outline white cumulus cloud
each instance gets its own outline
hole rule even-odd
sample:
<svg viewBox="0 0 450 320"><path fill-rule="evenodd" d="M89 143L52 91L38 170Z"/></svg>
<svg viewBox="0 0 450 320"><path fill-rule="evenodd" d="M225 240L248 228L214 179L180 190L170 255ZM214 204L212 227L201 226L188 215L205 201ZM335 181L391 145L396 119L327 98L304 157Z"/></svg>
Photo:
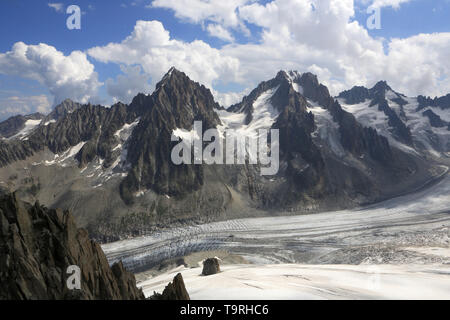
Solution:
<svg viewBox="0 0 450 320"><path fill-rule="evenodd" d="M88 102L90 98L94 97L101 84L98 80L98 76L94 69L94 65L89 62L85 53L78 51L74 51L68 56L66 56L55 48L46 44L32 45L28 45L22 42L17 42L13 46L11 51L4 53L0 53L0 74L19 76L25 78L36 80L47 87L49 91L54 97L54 104L58 103L68 98L84 103Z"/></svg>
<svg viewBox="0 0 450 320"><path fill-rule="evenodd" d="M175 16L182 20L197 24L209 24L208 31L212 36L216 36L224 40L231 41L230 38L229 29L238 30L248 35L249 31L244 22L239 15L239 9L247 4L255 2L256 0L176 0L154 0L148 7L169 9L174 11ZM226 31L229 35L224 35Z"/></svg>
<svg viewBox="0 0 450 320"><path fill-rule="evenodd" d="M398 91L413 94L423 94L433 96L443 95L450 92L450 59L448 59L450 51L450 33L436 33L434 34L421 34L405 39L392 39L389 45L389 53L386 59L387 64L382 75L383 78L388 79Z"/></svg>
<svg viewBox="0 0 450 320"><path fill-rule="evenodd" d="M34 96L12 96L4 98L0 98L0 119L4 119L14 115L20 114L24 115L37 112L44 114L46 114L50 111L51 107L51 103L46 95L38 95Z"/></svg>
<svg viewBox="0 0 450 320"><path fill-rule="evenodd" d="M102 62L112 62L127 65L140 65L144 71L151 76L152 85L156 84L169 69L173 66L187 73L193 80L198 81L212 88L214 81L220 80L222 81L233 80L239 69L239 61L235 58L222 55L218 49L213 48L206 43L198 40L189 43L177 40L171 39L169 32L164 28L161 22L157 21L137 21L134 29L130 36L119 43L111 43L102 47L95 47L88 50L88 54L94 58Z"/></svg>
<svg viewBox="0 0 450 320"><path fill-rule="evenodd" d="M220 25L216 24L210 24L207 26L207 30L210 36L216 37L224 41L229 42L233 42L234 40L234 38L229 31Z"/></svg>
<svg viewBox="0 0 450 320"><path fill-rule="evenodd" d="M139 66L126 66L122 65L121 69L124 74L118 75L116 79L109 79L106 81L107 91L109 95L113 98L114 102L130 103L135 96L139 93L150 93L152 89L149 82L149 75L142 72L142 68Z"/></svg>
<svg viewBox="0 0 450 320"><path fill-rule="evenodd" d="M396 9L400 8L401 4L409 2L413 0L375 0L371 1L369 0L365 0L364 3L371 3L370 6L370 7L374 8L391 7L395 9Z"/></svg>
<svg viewBox="0 0 450 320"><path fill-rule="evenodd" d="M53 9L57 12L63 12L64 7L63 3L48 3L48 6Z"/></svg>

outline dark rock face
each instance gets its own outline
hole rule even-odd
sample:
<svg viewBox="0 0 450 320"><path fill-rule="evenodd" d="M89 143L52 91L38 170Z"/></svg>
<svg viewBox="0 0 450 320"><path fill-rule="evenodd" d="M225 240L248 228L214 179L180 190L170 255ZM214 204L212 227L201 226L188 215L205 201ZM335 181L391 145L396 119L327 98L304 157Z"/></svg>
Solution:
<svg viewBox="0 0 450 320"><path fill-rule="evenodd" d="M377 134L374 129L363 127L356 119L354 115L342 109L341 105L331 97L327 88L319 83L316 76L308 73L300 77L299 84L303 87L305 97L317 102L323 107L329 111L333 118L339 125L339 130L341 137L341 143L344 148L355 155L358 156L367 152L375 160L385 163L392 159L392 153L388 142L386 138ZM367 92L360 87L356 87L346 94L353 101L364 99ZM379 83L374 90L379 91L384 88L383 83Z"/></svg>
<svg viewBox="0 0 450 320"><path fill-rule="evenodd" d="M69 99L67 99L55 107L50 114L47 115L44 119L44 123L53 120L57 121L63 118L69 114L80 108L82 105L73 101Z"/></svg>
<svg viewBox="0 0 450 320"><path fill-rule="evenodd" d="M215 102L209 89L192 81L183 73L173 68L156 87L156 91L149 97L138 96L132 103L132 108L139 110L145 110L139 123L133 132L129 144L127 159L131 166L128 176L121 184L120 189L122 198L128 203L133 202L133 194L142 188L153 190L159 194L166 194L170 196L182 196L197 190L203 185L204 173L201 165L175 165L171 160L171 150L178 142L170 143L173 130L178 128L190 131L195 121L202 121L203 127L203 132L220 124L220 120L214 110L220 106Z"/></svg>
<svg viewBox="0 0 450 320"><path fill-rule="evenodd" d="M438 107L445 110L446 109L450 109L450 94L445 95L447 96L437 97L433 99L429 97L425 97L421 95L418 98L419 105L418 109L421 110L427 107Z"/></svg>
<svg viewBox="0 0 450 320"><path fill-rule="evenodd" d="M86 231L82 229L78 229L71 214L57 210L48 210L37 203L33 206L18 200L16 194L2 196L0 200L0 248L2 253L0 257L0 299L26 300L57 299L74 299L78 300L107 299L123 299L127 300L144 299L143 293L137 289L134 275L126 271L121 263L114 265L111 269L100 246L96 243L90 240ZM65 283L70 275L66 273L67 268L73 265L78 266L81 271L81 290L69 290Z"/></svg>
<svg viewBox="0 0 450 320"><path fill-rule="evenodd" d="M370 94L369 89L366 88L362 86L356 86L351 89L352 90L347 90L340 93L338 97L339 98L343 98L347 104L358 104L363 102L369 98Z"/></svg>
<svg viewBox="0 0 450 320"><path fill-rule="evenodd" d="M320 153L312 141L311 134L315 129L314 117L313 114L307 112L307 103L305 99L293 89L288 76L284 71L280 71L274 79L262 83L239 103L230 107L227 111L234 112L245 112L247 115L246 120L247 124L252 120L253 104L260 95L270 89L278 88L271 99L272 105L281 113L272 127L280 130L280 146L284 159L291 160L299 153L307 162L318 168L322 166L322 161ZM293 169L293 165L289 168Z"/></svg>
<svg viewBox="0 0 450 320"><path fill-rule="evenodd" d="M384 112L388 117L388 121L389 125L393 128L393 132L394 136L398 138L401 141L407 144L412 145L412 135L410 130L400 118L394 110L390 108L388 103L386 99L381 99L378 104L378 109Z"/></svg>
<svg viewBox="0 0 450 320"><path fill-rule="evenodd" d="M302 86L303 90L303 95L307 98L318 103L320 105L327 109L332 103L333 105L334 100L331 96L327 87L319 83L317 76L310 73L304 73L301 77L297 82Z"/></svg>
<svg viewBox="0 0 450 320"><path fill-rule="evenodd" d="M185 286L183 278L179 272L175 277L172 283L169 283L164 290L162 294L154 293L155 294L148 299L152 300L168 300L172 301L177 300L184 301L191 300Z"/></svg>
<svg viewBox="0 0 450 320"><path fill-rule="evenodd" d="M38 151L43 150L44 146L42 143L34 141L29 140L23 141L18 141L14 140L8 142L0 141L0 167L2 167L12 163L16 161L24 160L29 157L33 155Z"/></svg>
<svg viewBox="0 0 450 320"><path fill-rule="evenodd" d="M8 119L0 123L0 137L9 138L15 135L21 130L25 127L25 124L27 120L40 120L44 118L44 115L43 115L39 113L34 113L34 114L23 116L24 115L19 115L11 117Z"/></svg>
<svg viewBox="0 0 450 320"><path fill-rule="evenodd" d="M334 118L339 124L339 131L341 135L341 142L343 147L355 155L360 155L368 152L372 158L384 163L388 163L392 158L392 152L387 139L377 133L375 129L364 127L358 123L353 115L343 110L339 103L335 102L330 108L330 111Z"/></svg>
<svg viewBox="0 0 450 320"><path fill-rule="evenodd" d="M203 266L202 275L207 276L216 274L220 272L221 271L220 268L219 260L216 258L209 258L203 261Z"/></svg>
<svg viewBox="0 0 450 320"><path fill-rule="evenodd" d="M386 81L380 81L370 89L362 86L354 86L352 89L344 91L339 94L338 98L344 99L346 104L356 104L361 103L367 100L372 100L378 98L384 98L387 91L392 90L389 86Z"/></svg>
<svg viewBox="0 0 450 320"><path fill-rule="evenodd" d="M121 128L124 124L134 122L136 115L128 112L127 106L119 103L110 108L106 108L101 106L85 105L65 117L56 123L49 124L48 126L38 128L37 132L29 138L32 141L42 141L53 153L60 153L77 144L84 141L95 141L96 154L109 161L111 156L111 147L115 143L114 133Z"/></svg>
<svg viewBox="0 0 450 320"><path fill-rule="evenodd" d="M423 112L424 117L425 116L428 117L429 120L431 125L432 126L437 128L450 126L450 123L448 123L442 120L440 116L436 115L432 110L427 110Z"/></svg>

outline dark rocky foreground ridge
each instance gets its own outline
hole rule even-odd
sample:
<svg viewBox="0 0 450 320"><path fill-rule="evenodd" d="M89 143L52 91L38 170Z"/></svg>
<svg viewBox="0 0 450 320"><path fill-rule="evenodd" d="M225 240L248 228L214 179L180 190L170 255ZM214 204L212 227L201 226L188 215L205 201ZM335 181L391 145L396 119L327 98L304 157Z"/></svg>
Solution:
<svg viewBox="0 0 450 320"><path fill-rule="evenodd" d="M71 214L60 210L50 210L36 203L34 207L19 200L15 194L0 196L0 300L91 300L95 299L114 300L136 300L145 299L142 291L137 289L134 275L125 270L121 262L110 267L100 245L90 240L86 231L78 228ZM66 284L69 274L66 273L67 267L77 265L81 270L81 290L69 290Z"/></svg>
<svg viewBox="0 0 450 320"><path fill-rule="evenodd" d="M173 282L169 283L161 294L155 292L149 299L152 300L158 300L163 301L172 300L170 301L177 300L182 300L180 301L190 300L190 297L186 289L182 275L179 273L174 277Z"/></svg>
<svg viewBox="0 0 450 320"><path fill-rule="evenodd" d="M80 226L88 228L92 236L103 241L110 241L125 236L145 233L161 227L171 227L180 224L278 214L306 213L347 208L378 201L412 190L431 178L435 162L427 160L418 153L408 153L393 146L388 139L370 126L361 124L353 114L346 111L313 74L280 71L273 79L263 82L239 103L225 110L215 102L209 89L189 79L187 75L173 68L160 81L151 95L138 94L129 105L118 103L110 107L95 105L81 105L68 101L57 107L50 117L22 140L0 141L0 184L12 192L17 191L20 197L30 202L37 200L51 208L59 207L71 210ZM272 128L280 130L280 169L277 175L268 177L260 176L260 165L174 165L170 159L173 144L170 138L175 129L191 130L195 120L202 121L204 130L226 125L226 121L218 115L224 112L232 116L244 116L244 126L252 123L255 115L255 102L269 91L274 91L268 102L277 112ZM385 113L396 137L408 145L410 133L401 114L390 107L385 94L390 88L382 82L372 89L357 88L341 95L352 104L371 98L372 107ZM434 123L440 125L439 119L428 113ZM401 106L405 100L398 94L398 102Z"/></svg>

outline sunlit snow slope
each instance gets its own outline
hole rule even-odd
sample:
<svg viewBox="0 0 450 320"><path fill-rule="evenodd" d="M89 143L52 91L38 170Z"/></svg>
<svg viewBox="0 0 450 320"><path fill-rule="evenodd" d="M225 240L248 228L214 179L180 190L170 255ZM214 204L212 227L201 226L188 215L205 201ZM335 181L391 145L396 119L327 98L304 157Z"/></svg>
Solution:
<svg viewBox="0 0 450 320"><path fill-rule="evenodd" d="M449 284L450 268L441 266L402 265L398 266L388 265L372 266L360 265L356 266L344 265L297 265L280 264L276 265L235 265L223 267L221 273L206 277L200 275L201 268L188 269L180 268L168 273L137 284L142 288L146 296L163 291L166 284L172 280L176 273L181 272L192 300L256 300L343 299L450 299L450 288Z"/></svg>

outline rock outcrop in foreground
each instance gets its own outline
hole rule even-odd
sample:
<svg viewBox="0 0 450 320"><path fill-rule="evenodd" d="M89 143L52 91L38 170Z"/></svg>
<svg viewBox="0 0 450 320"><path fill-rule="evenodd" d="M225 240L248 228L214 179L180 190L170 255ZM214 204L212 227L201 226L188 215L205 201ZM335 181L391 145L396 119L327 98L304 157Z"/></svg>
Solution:
<svg viewBox="0 0 450 320"><path fill-rule="evenodd" d="M217 258L209 258L203 261L203 266L202 275L209 276L207 275L212 275L216 274L220 272L220 268L219 259Z"/></svg>
<svg viewBox="0 0 450 320"><path fill-rule="evenodd" d="M155 292L153 296L150 297L150 300L179 300L183 301L190 300L190 297L185 287L184 281L182 276L179 272L172 282L168 284L162 294L159 294Z"/></svg>
<svg viewBox="0 0 450 320"><path fill-rule="evenodd" d="M25 300L57 299L94 300L98 299L113 300L128 300L145 299L142 291L137 288L134 275L125 270L121 262L110 267L100 245L90 240L87 232L83 229L78 229L71 214L60 210L50 210L37 203L33 206L18 200L16 194L0 195L0 299ZM72 290L68 288L67 282L74 273L67 273L69 266L78 266L80 271L80 290Z"/></svg>

